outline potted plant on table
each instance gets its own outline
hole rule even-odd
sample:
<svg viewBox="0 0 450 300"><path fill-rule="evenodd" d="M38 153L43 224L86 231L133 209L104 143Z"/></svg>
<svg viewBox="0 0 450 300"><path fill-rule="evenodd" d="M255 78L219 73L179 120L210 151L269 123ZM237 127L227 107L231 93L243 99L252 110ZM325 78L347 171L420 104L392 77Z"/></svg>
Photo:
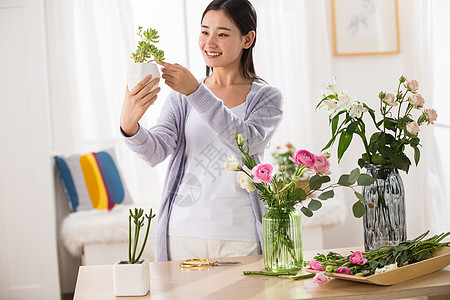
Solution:
<svg viewBox="0 0 450 300"><path fill-rule="evenodd" d="M238 148L243 155L241 156L243 167L234 156L226 159L224 164L227 171L238 171L237 180L241 187L250 192L258 190L260 199L266 203L267 211L262 218L264 263L266 270L280 272L298 270L302 268L303 259L302 254L301 221L300 216L296 211L296 206L301 206L301 212L308 217L313 216L313 212L321 208L321 202L334 197L334 189L338 187L346 187L352 189L358 200L354 206L353 212L356 217L362 216L364 206L361 202L365 198L355 189L358 185L363 186L371 184L373 180L370 175L360 173L358 168L354 169L351 173L342 175L337 183L327 184L331 181L329 168L330 166L327 155L322 154L316 155L306 150L300 150L293 154L289 159L295 163L296 169L292 176L286 176L286 167L282 166L279 168L280 174L275 175L271 164L256 164L253 158L249 153L249 145L245 149L242 135L235 133L235 140ZM308 172L313 173L307 185L302 187L296 186L302 176Z"/></svg>
<svg viewBox="0 0 450 300"><path fill-rule="evenodd" d="M144 210L135 208L134 213L132 209L129 210L129 239L128 260L120 260L113 265L113 270L114 292L116 296L139 296L146 295L150 288L150 278L149 261L146 259L141 259L148 237L150 230L151 221L155 216L150 208L150 213L144 215ZM147 221L147 225L144 238L139 252L137 252L140 233L141 228L144 227L146 219ZM134 226L134 233L132 236L133 228Z"/></svg>
<svg viewBox="0 0 450 300"><path fill-rule="evenodd" d="M157 30L151 28L144 30L139 26L137 35L142 39L138 43L136 50L131 56L132 61L129 66L127 81L129 90L130 90L147 75L152 75L152 79L160 77L160 74L157 65L153 61L160 61L164 60L164 52L156 47L155 44L159 42L158 38L159 38ZM156 88L156 85L152 90Z"/></svg>
<svg viewBox="0 0 450 300"><path fill-rule="evenodd" d="M325 109L330 113L329 120L331 126L332 136L329 142L322 150L328 149L338 139L337 153L339 162L355 135L360 137L363 143L365 151L358 161L359 167L365 167L368 174L372 175L375 180L373 184L364 188L363 193L364 197L371 207L366 206L367 211L364 217L364 235L366 252L387 245L394 245L406 240L406 227L404 197L404 187L398 169L408 172L412 162L405 153L405 148L409 145L414 150L414 163L418 164L420 157L420 141L418 134L423 124L434 124L437 117L436 110L429 108L424 108L425 99L418 93L418 82L401 76L395 93L379 92L379 111L381 119L377 120L376 112L365 103L359 101L347 92L337 92L335 79L327 87L322 99L317 106ZM376 129L374 133L367 139L365 115L372 121Z"/></svg>

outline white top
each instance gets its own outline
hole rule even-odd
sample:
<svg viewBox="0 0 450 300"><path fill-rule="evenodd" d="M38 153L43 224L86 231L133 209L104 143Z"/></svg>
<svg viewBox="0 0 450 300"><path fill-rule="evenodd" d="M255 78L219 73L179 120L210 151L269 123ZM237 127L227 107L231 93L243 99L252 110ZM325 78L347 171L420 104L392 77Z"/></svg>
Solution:
<svg viewBox="0 0 450 300"><path fill-rule="evenodd" d="M218 140L214 133L200 117L196 110L192 108L186 122L185 132L186 140L186 170L173 205L169 222L169 235L177 236L222 240L247 241L256 241L256 232L254 226L254 219L248 193L240 187L236 180L237 172L228 171L224 170L224 160L234 154ZM230 109L230 111L243 120L245 115L246 101L242 104Z"/></svg>

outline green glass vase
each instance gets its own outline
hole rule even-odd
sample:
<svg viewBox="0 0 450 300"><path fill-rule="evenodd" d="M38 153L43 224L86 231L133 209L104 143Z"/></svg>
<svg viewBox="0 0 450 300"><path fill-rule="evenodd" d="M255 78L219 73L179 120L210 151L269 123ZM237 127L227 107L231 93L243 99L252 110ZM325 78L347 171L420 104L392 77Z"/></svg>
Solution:
<svg viewBox="0 0 450 300"><path fill-rule="evenodd" d="M302 246L301 217L296 211L287 213L288 212L273 210L269 209L264 215L262 219L263 233L263 247L264 265L266 270L277 272L300 270L303 263Z"/></svg>

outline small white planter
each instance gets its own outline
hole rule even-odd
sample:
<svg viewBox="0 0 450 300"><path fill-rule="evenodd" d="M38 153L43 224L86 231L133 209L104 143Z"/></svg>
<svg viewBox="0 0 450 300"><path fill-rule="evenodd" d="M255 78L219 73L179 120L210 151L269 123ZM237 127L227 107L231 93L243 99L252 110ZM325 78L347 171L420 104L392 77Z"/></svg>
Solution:
<svg viewBox="0 0 450 300"><path fill-rule="evenodd" d="M132 62L129 66L127 78L128 88L130 90L146 76L150 74L152 75L152 80L160 77L160 73L158 69L157 64L152 62L150 63L136 63ZM152 89L153 90L158 87L158 84Z"/></svg>
<svg viewBox="0 0 450 300"><path fill-rule="evenodd" d="M150 289L150 276L149 261L145 258L142 263L130 264L120 260L113 265L113 272L114 292L115 296L142 296L147 294Z"/></svg>

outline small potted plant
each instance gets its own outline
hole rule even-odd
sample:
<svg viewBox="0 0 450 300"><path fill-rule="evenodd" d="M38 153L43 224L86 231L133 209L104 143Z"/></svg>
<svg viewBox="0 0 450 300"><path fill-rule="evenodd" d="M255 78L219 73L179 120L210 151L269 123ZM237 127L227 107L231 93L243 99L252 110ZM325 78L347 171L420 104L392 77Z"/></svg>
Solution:
<svg viewBox="0 0 450 300"><path fill-rule="evenodd" d="M153 79L160 77L160 74L157 65L153 61L160 61L164 60L164 52L156 47L155 44L159 42L158 38L159 38L157 30L151 28L144 30L140 25L138 28L138 34L141 39L138 43L136 50L131 56L132 61L129 66L127 80L129 91L146 76L151 74Z"/></svg>
<svg viewBox="0 0 450 300"><path fill-rule="evenodd" d="M146 259L141 259L149 234L151 221L155 216L150 208L150 213L144 215L144 210L135 208L134 213L130 208L129 213L129 239L128 260L120 260L113 265L113 270L114 292L116 296L139 296L146 295L150 288L150 278L149 261ZM140 250L137 254L139 236L141 228L144 227L146 218L147 220L147 226L143 243ZM134 239L132 236L133 226L134 228Z"/></svg>

